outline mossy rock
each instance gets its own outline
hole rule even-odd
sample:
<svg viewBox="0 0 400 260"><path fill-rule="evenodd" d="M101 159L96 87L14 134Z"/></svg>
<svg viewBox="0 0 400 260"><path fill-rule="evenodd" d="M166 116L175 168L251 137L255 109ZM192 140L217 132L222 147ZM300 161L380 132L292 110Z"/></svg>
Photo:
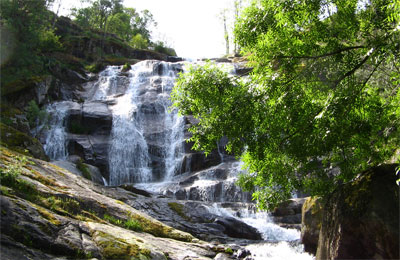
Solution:
<svg viewBox="0 0 400 260"><path fill-rule="evenodd" d="M145 232L151 234L157 237L161 237L174 239L175 240L187 242L191 242L194 238L193 236L188 233L183 232L175 229L160 222L156 220L152 220L138 214L133 214L129 217L137 221L141 224L144 233Z"/></svg>
<svg viewBox="0 0 400 260"><path fill-rule="evenodd" d="M45 75L33 76L27 79L16 79L5 84L1 86L1 95L2 97L7 96L13 94L19 93L23 91L30 90L30 89L35 87L35 83L36 84L43 81L48 75L47 74Z"/></svg>
<svg viewBox="0 0 400 260"><path fill-rule="evenodd" d="M45 153L42 145L37 139L30 136L0 122L0 129L1 137L0 144L5 146L12 150L26 155L30 155L37 158L48 161L49 159Z"/></svg>
<svg viewBox="0 0 400 260"><path fill-rule="evenodd" d="M176 202L172 202L168 203L169 208L178 214L181 217L186 220L190 222L192 220L185 214L184 209L184 205Z"/></svg>
<svg viewBox="0 0 400 260"><path fill-rule="evenodd" d="M323 210L322 205L322 199L319 197L308 197L304 203L302 209L302 216L301 239L302 243L304 246L304 250L309 253L315 254L318 246L318 241L320 229L321 227Z"/></svg>
<svg viewBox="0 0 400 260"><path fill-rule="evenodd" d="M316 257L317 260L322 259L399 259L399 187L396 183L397 178L396 173L396 169L400 165L392 164L387 165L383 164L372 168L360 174L353 180L340 186L326 198L323 213Z"/></svg>

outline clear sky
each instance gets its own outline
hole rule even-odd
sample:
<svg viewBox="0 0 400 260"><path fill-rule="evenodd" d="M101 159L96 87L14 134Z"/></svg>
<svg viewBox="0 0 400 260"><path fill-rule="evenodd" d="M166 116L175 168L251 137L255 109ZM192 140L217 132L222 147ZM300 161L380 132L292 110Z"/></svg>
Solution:
<svg viewBox="0 0 400 260"><path fill-rule="evenodd" d="M155 20L158 24L156 31L153 35L156 40L159 39L165 41L176 50L178 56L189 58L208 58L219 57L225 54L225 48L223 22L218 16L224 8L233 8L233 0L124 0L124 5L128 7L135 7L138 11L148 9L153 15ZM80 0L61 0L61 7L60 14L68 14L68 10L73 7L81 7Z"/></svg>

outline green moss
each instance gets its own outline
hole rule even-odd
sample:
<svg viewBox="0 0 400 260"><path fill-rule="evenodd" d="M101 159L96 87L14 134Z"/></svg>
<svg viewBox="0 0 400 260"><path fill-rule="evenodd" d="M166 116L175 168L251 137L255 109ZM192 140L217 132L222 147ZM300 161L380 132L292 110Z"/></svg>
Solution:
<svg viewBox="0 0 400 260"><path fill-rule="evenodd" d="M169 204L168 202L168 206L169 206L171 210L175 211L177 214L183 218L188 221L192 221L191 220L186 214L185 216L184 209L184 205L179 203L174 202L170 202Z"/></svg>
<svg viewBox="0 0 400 260"><path fill-rule="evenodd" d="M97 244L101 249L103 257L106 259L130 259L128 260L135 259L140 259L141 251L140 247L136 244L129 243L125 240L100 231L96 231L93 235Z"/></svg>
<svg viewBox="0 0 400 260"><path fill-rule="evenodd" d="M143 232L149 233L155 236L160 237L170 238L181 241L190 242L192 241L193 237L189 234L176 230L160 222L151 220L146 218L145 217L138 214L131 214L130 217L134 220L138 221L141 225L143 229Z"/></svg>
<svg viewBox="0 0 400 260"><path fill-rule="evenodd" d="M106 64L102 62L96 62L89 65L86 65L85 68L87 71L94 73L97 73L101 71L105 68Z"/></svg>
<svg viewBox="0 0 400 260"><path fill-rule="evenodd" d="M0 186L0 194L5 196L9 196L10 194L11 189L4 186Z"/></svg>
<svg viewBox="0 0 400 260"><path fill-rule="evenodd" d="M35 186L31 183L25 180L20 178L20 176L26 163L26 157L22 156L13 159L9 158L10 160L5 166L4 168L0 168L0 180L1 184L10 188L16 192L17 194L26 199L31 200L37 196L38 192Z"/></svg>
<svg viewBox="0 0 400 260"><path fill-rule="evenodd" d="M43 218L46 219L52 224L57 226L61 225L61 222L51 213L46 209L36 205L33 205Z"/></svg>
<svg viewBox="0 0 400 260"><path fill-rule="evenodd" d="M10 149L22 154L26 155L30 155L44 160L48 159L46 155L40 142L35 138L33 138L26 134L19 131L14 128L4 124L5 123L0 123L0 144Z"/></svg>
<svg viewBox="0 0 400 260"><path fill-rule="evenodd" d="M151 255L151 251L148 249L144 249L146 248L140 250L140 254L145 255L143 256L150 257Z"/></svg>
<svg viewBox="0 0 400 260"><path fill-rule="evenodd" d="M129 63L125 63L123 67L122 66L122 71L125 72L129 71L131 68L130 64Z"/></svg>
<svg viewBox="0 0 400 260"><path fill-rule="evenodd" d="M37 181L50 188L54 189L55 187L64 188L64 187L59 185L56 181L55 179L49 178L42 175L41 173L29 166L23 166L30 171L27 172L29 173L24 172L24 176L25 175Z"/></svg>
<svg viewBox="0 0 400 260"><path fill-rule="evenodd" d="M92 177L88 166L81 161L79 161L76 165L77 169L80 170L84 178L85 178L92 181Z"/></svg>
<svg viewBox="0 0 400 260"><path fill-rule="evenodd" d="M227 247L226 249L225 247L225 253L230 254L230 255L233 254L233 250L231 248Z"/></svg>

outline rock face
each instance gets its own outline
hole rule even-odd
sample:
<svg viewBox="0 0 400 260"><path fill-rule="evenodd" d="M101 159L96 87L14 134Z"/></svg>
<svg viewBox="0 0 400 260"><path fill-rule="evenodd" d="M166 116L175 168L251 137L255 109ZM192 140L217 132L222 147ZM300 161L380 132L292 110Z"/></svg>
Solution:
<svg viewBox="0 0 400 260"><path fill-rule="evenodd" d="M79 58L84 58L90 60L94 60L99 55L98 50L102 48L103 54L142 60L150 59L163 60L167 60L169 56L149 50L140 50L134 49L125 44L117 43L122 41L113 34L107 34L106 40L105 44L102 44L102 40L103 34L91 38L83 34L83 30L66 17L59 17L56 22L56 34L62 37L69 36L77 36L75 37L68 37L69 41L65 43L65 44L69 53ZM95 34L97 32L91 32Z"/></svg>
<svg viewBox="0 0 400 260"><path fill-rule="evenodd" d="M7 259L88 259L92 258L106 259L211 259L217 254L212 249L212 245L200 241L189 234L175 229L160 222L130 205L141 200L142 196L119 188L111 188L95 184L54 165L40 160L29 158L25 161L20 161L20 155L1 147L1 194L0 198L1 206L1 244L0 259ZM178 215L175 211L170 210L170 215ZM9 171L14 171L14 175L7 175Z"/></svg>
<svg viewBox="0 0 400 260"><path fill-rule="evenodd" d="M273 216L274 222L283 227L290 228L295 228L300 229L300 228L302 221L302 207L306 199L304 198L293 198L282 203L275 209L274 210L271 214Z"/></svg>
<svg viewBox="0 0 400 260"><path fill-rule="evenodd" d="M238 238L242 238L256 240L260 240L262 239L261 235L255 228L248 225L242 222L237 220L236 218L227 217L225 218L217 218L214 222L220 225L224 228L223 232L229 236L231 237Z"/></svg>
<svg viewBox="0 0 400 260"><path fill-rule="evenodd" d="M21 132L14 128L10 126L0 123L1 144L9 147L22 153L26 153L26 150L30 154L36 157L45 160L49 160L45 153L41 144L37 139L32 137L25 133Z"/></svg>
<svg viewBox="0 0 400 260"><path fill-rule="evenodd" d="M323 210L322 207L321 199L317 197L310 197L306 199L303 205L302 212L301 240L301 241L304 246L304 250L315 255L317 250L319 235L321 226Z"/></svg>
<svg viewBox="0 0 400 260"><path fill-rule="evenodd" d="M332 194L328 199L324 209L316 259L399 259L399 188L396 184L396 177L395 173L396 165L383 165L374 168L363 173L355 180L338 188Z"/></svg>

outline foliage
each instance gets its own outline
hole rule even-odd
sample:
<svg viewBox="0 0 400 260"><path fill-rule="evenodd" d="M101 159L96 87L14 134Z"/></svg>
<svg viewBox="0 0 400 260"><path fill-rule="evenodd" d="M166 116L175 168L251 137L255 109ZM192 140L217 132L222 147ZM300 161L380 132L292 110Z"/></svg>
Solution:
<svg viewBox="0 0 400 260"><path fill-rule="evenodd" d="M130 218L128 219L124 222L124 227L131 230L136 231L142 231L143 229L141 225L137 220Z"/></svg>
<svg viewBox="0 0 400 260"><path fill-rule="evenodd" d="M129 42L129 45L133 48L142 49L146 49L149 45L149 41L146 39L140 34L135 34L137 35L133 36Z"/></svg>
<svg viewBox="0 0 400 260"><path fill-rule="evenodd" d="M167 47L164 42L159 41L153 44L154 50L160 53L162 53L171 56L177 56L177 55L174 49L170 47Z"/></svg>
<svg viewBox="0 0 400 260"><path fill-rule="evenodd" d="M48 70L48 65L53 61L50 57L43 54L61 50L62 46L52 29L51 22L53 15L47 8L52 1L50 0L24 1L18 0L4 0L0 2L1 32L1 38L8 39L2 43L2 56L7 53L8 59L2 61L1 65L2 75L1 80L2 88L7 87L10 83L28 79L35 75L44 75Z"/></svg>
<svg viewBox="0 0 400 260"><path fill-rule="evenodd" d="M123 40L127 42L134 48L146 49L149 45L150 41L150 27L157 26L152 15L147 9L139 13L133 8L122 7L121 0L98 0L92 2L90 6L79 9L73 9L73 15L77 24L84 28L91 29L95 29L114 34Z"/></svg>
<svg viewBox="0 0 400 260"><path fill-rule="evenodd" d="M28 161L27 157L23 156L17 156L15 162L16 163L6 165L4 168L0 168L0 185L5 186L12 188L16 191L22 193L28 197L36 196L37 191L33 184L30 183L25 180L20 178L24 167Z"/></svg>
<svg viewBox="0 0 400 260"><path fill-rule="evenodd" d="M252 75L246 81L230 76L209 65L190 69L188 73L180 76L172 96L175 106L185 114L192 114L201 121L190 129L195 148L210 151L221 137L226 136L229 141L226 149L243 158L249 173L240 177L239 184L246 190L253 191L253 198L258 201L261 209L270 208L290 196L293 191L299 189L314 195L325 195L334 189L336 185L351 180L355 175L368 168L387 161L399 146L400 108L399 80L400 76L400 46L399 16L396 12L400 6L392 1L378 0L369 2L352 0L340 1L285 1L263 0L254 2L244 12L235 29L236 40L254 69Z"/></svg>
<svg viewBox="0 0 400 260"><path fill-rule="evenodd" d="M43 108L39 108L35 100L31 100L26 108L27 113L27 117L29 124L31 128L39 126L47 122L49 115L47 111Z"/></svg>
<svg viewBox="0 0 400 260"><path fill-rule="evenodd" d="M132 218L128 218L128 219L124 221L120 219L118 219L113 216L106 214L104 214L103 218L110 223L115 225L129 229L135 231L143 231L143 227L142 226L138 220Z"/></svg>

